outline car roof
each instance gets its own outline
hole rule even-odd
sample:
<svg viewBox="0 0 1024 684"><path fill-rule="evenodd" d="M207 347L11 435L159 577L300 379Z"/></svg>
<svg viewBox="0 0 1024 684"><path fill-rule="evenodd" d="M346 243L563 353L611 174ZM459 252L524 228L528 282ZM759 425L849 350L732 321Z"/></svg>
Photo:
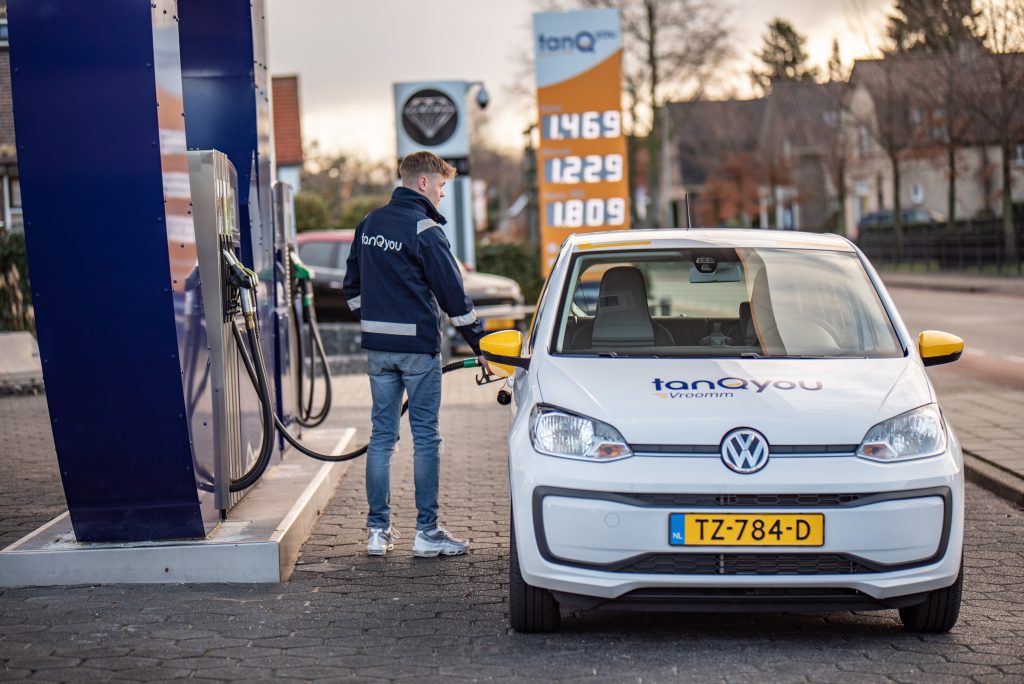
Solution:
<svg viewBox="0 0 1024 684"><path fill-rule="evenodd" d="M852 252L856 249L848 240L838 235L813 233L787 230L706 228L702 229L638 229L578 234L571 235L567 240L573 252L603 249L638 247L665 248L734 248L738 247L753 248L794 248Z"/></svg>
<svg viewBox="0 0 1024 684"><path fill-rule="evenodd" d="M305 231L297 234L297 243L312 241L347 242L352 242L354 238L354 230L344 230L339 229L335 230Z"/></svg>

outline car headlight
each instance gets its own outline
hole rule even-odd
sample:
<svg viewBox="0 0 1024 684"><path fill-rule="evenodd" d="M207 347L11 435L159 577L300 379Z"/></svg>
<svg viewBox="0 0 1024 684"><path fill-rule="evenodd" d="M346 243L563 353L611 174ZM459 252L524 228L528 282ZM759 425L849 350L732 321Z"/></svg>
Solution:
<svg viewBox="0 0 1024 684"><path fill-rule="evenodd" d="M881 462L904 461L938 455L946 449L946 437L939 411L936 405L929 404L894 417L878 424L869 429L857 451L857 455L863 458Z"/></svg>
<svg viewBox="0 0 1024 684"><path fill-rule="evenodd" d="M612 426L600 421L549 406L538 405L532 411L530 429L531 441L536 450L547 455L599 462L606 462L631 457L633 453L621 434Z"/></svg>

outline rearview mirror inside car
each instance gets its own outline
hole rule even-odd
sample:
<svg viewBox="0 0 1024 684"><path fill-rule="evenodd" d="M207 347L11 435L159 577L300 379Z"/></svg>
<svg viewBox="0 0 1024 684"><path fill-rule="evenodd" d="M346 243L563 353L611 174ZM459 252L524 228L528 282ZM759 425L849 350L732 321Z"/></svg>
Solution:
<svg viewBox="0 0 1024 684"><path fill-rule="evenodd" d="M728 282L738 282L742 281L742 271L738 262L717 262L711 271L710 266L704 265L700 266L696 264L690 266L689 275L689 283L695 283Z"/></svg>

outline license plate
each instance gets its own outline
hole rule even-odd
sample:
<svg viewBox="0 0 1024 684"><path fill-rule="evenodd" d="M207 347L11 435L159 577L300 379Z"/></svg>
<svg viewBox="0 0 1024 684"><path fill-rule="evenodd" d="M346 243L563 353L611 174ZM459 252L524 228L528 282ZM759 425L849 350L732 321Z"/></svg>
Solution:
<svg viewBox="0 0 1024 684"><path fill-rule="evenodd" d="M486 331L506 330L514 328L515 324L514 320L510 319L488 319L484 321L484 326Z"/></svg>
<svg viewBox="0 0 1024 684"><path fill-rule="evenodd" d="M669 518L669 544L675 546L821 546L824 542L824 514L756 514L670 513Z"/></svg>

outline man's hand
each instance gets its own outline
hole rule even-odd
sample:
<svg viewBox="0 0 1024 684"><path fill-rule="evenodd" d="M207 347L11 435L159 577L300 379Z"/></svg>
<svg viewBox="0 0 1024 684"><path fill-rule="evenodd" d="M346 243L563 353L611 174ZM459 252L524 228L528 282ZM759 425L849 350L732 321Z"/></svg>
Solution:
<svg viewBox="0 0 1024 684"><path fill-rule="evenodd" d="M476 358L477 359L483 371L486 375L491 375L492 373L488 362L482 354Z"/></svg>

